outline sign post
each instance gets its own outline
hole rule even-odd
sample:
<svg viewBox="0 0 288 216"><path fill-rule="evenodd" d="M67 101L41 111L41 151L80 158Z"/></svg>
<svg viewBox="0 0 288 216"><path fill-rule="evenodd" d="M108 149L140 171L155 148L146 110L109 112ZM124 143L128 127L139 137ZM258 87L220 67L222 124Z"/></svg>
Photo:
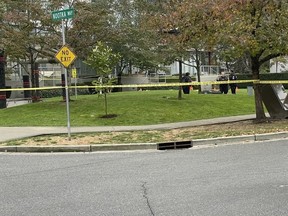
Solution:
<svg viewBox="0 0 288 216"><path fill-rule="evenodd" d="M69 100L68 82L67 67L75 60L76 56L67 46L66 47L65 34L64 19L68 19L73 18L74 14L74 10L75 9L71 8L69 9L61 10L52 12L52 20L61 20L62 26L62 42L63 46L60 50L56 55L55 57L59 60L58 58L60 58L60 63L64 66L65 84L65 97L66 105L67 119L68 139L70 142L71 138L71 132L70 119ZM74 60L70 61L73 56L70 56L70 52L74 54Z"/></svg>

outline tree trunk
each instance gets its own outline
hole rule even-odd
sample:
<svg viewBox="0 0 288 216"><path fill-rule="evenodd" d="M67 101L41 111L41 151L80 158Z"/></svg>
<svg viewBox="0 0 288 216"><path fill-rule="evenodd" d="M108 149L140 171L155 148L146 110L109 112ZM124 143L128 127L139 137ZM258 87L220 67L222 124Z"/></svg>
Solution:
<svg viewBox="0 0 288 216"><path fill-rule="evenodd" d="M122 83L122 74L121 65L120 67L117 63L116 68L117 81L117 85L121 85ZM122 88L117 88L116 91L118 92L122 92ZM122 62L122 60L120 61ZM122 65L122 63L120 64Z"/></svg>
<svg viewBox="0 0 288 216"><path fill-rule="evenodd" d="M29 82L30 78L29 75L23 75L23 88L30 88L30 80ZM31 94L30 90L24 90L24 98L27 99L31 98Z"/></svg>
<svg viewBox="0 0 288 216"><path fill-rule="evenodd" d="M178 60L179 64L179 81L181 84L182 80L182 60ZM178 97L179 100L182 99L182 88L183 87L179 86Z"/></svg>
<svg viewBox="0 0 288 216"><path fill-rule="evenodd" d="M132 62L133 61L129 60L128 73L129 74L131 75L132 73Z"/></svg>
<svg viewBox="0 0 288 216"><path fill-rule="evenodd" d="M35 63L32 58L30 61L30 65L31 69L30 67L31 71L31 87L34 88L36 87L35 80L34 65L35 67L34 63ZM35 94L34 90L30 91L32 92L32 95L30 96L34 97L35 95Z"/></svg>
<svg viewBox="0 0 288 216"><path fill-rule="evenodd" d="M32 88L39 88L39 64L37 63L33 60L31 60L31 80ZM32 90L32 102L38 102L40 101L39 92L38 90Z"/></svg>
<svg viewBox="0 0 288 216"><path fill-rule="evenodd" d="M255 101L256 117L256 121L262 121L266 119L261 93L261 84L255 83L253 84ZM260 66L259 61L257 58L253 58L252 56L251 61L252 67L252 71L253 79L255 80L259 80L260 78L259 71L260 73Z"/></svg>
<svg viewBox="0 0 288 216"><path fill-rule="evenodd" d="M196 64L197 78L198 82L201 82L201 79L200 74L201 76L200 72L201 74L200 67L200 58L198 49L196 49L196 53L195 60ZM200 94L202 90L201 89L201 85L198 85L198 94Z"/></svg>
<svg viewBox="0 0 288 216"><path fill-rule="evenodd" d="M39 82L39 63L36 63L35 61L34 66L35 64L34 68L34 72L32 72L36 75L34 75L35 81L35 87L38 88L40 87ZM38 90L35 91L35 97L36 95L35 100L36 98L35 102L39 102L40 100L40 91Z"/></svg>
<svg viewBox="0 0 288 216"><path fill-rule="evenodd" d="M0 89L6 89L5 78L5 60L4 51L2 50L0 50ZM6 92L4 91L0 91L0 109L5 108L6 108Z"/></svg>

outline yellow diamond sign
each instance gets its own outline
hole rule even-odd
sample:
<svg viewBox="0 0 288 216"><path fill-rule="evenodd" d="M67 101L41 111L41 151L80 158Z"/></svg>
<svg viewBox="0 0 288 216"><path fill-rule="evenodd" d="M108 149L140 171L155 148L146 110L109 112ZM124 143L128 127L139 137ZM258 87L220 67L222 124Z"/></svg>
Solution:
<svg viewBox="0 0 288 216"><path fill-rule="evenodd" d="M77 57L69 48L68 46L64 45L58 52L55 56L56 59L65 67L69 67L74 61Z"/></svg>

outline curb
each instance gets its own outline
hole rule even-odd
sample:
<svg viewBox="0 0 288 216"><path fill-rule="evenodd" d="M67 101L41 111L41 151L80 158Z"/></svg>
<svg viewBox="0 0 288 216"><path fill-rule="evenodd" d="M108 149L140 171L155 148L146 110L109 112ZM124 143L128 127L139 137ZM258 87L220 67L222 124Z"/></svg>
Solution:
<svg viewBox="0 0 288 216"><path fill-rule="evenodd" d="M118 151L141 150L159 150L160 143L131 143L129 144L108 144L86 145L60 146L0 146L0 152L28 153L42 153L65 152L89 152L112 151ZM280 132L278 133L258 134L252 135L248 135L228 137L222 137L207 139L198 139L191 141L191 147L195 146L208 145L218 145L238 143L248 143L271 140L284 139L288 138L288 132ZM178 142L181 143L181 141Z"/></svg>
<svg viewBox="0 0 288 216"><path fill-rule="evenodd" d="M155 143L132 143L130 144L107 144L95 145L91 145L91 149L90 147L91 152L100 151L115 151L140 150L157 150L157 144Z"/></svg>
<svg viewBox="0 0 288 216"><path fill-rule="evenodd" d="M218 145L230 143L245 142L251 142L255 141L255 135L245 135L243 136L226 137L222 137L207 139L199 139L194 141L193 143L198 146L201 145Z"/></svg>
<svg viewBox="0 0 288 216"><path fill-rule="evenodd" d="M278 133L272 133L262 134L246 135L240 136L226 137L222 137L207 139L198 139L193 141L193 144L196 145L218 145L231 143L235 143L244 142L244 143L249 142L266 141L270 140L283 139L288 138L288 132L280 132Z"/></svg>
<svg viewBox="0 0 288 216"><path fill-rule="evenodd" d="M157 144L155 143L132 143L130 144L105 144L89 145L59 146L0 146L0 152L4 152L27 153L44 153L63 152L86 152L107 151L117 151L138 150L157 150Z"/></svg>

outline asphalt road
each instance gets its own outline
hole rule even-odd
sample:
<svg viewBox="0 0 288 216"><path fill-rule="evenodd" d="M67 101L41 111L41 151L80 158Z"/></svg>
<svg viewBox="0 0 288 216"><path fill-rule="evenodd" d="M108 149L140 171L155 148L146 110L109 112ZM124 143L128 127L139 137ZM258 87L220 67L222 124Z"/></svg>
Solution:
<svg viewBox="0 0 288 216"><path fill-rule="evenodd" d="M79 216L83 215L124 216L173 216L177 215L190 216L231 216L252 215L283 216L288 214L288 140L280 141L202 148L194 148L187 150L127 152L50 154L0 154L0 215L11 216Z"/></svg>

